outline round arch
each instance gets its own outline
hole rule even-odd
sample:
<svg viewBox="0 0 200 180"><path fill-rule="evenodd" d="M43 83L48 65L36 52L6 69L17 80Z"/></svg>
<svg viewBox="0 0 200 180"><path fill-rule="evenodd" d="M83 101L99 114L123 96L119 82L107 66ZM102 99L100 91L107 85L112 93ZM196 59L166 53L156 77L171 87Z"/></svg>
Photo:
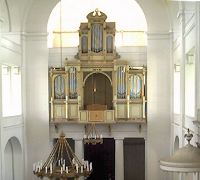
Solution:
<svg viewBox="0 0 200 180"><path fill-rule="evenodd" d="M83 82L83 86L85 86L85 83L88 78L92 75L95 74L99 74L97 73L105 75L109 80L112 87L112 81L109 75L104 72L99 71L97 72L92 72L87 75L84 79Z"/></svg>
<svg viewBox="0 0 200 180"><path fill-rule="evenodd" d="M168 11L166 3L164 0L163 1L147 0L149 1L136 0L139 5L143 11L144 12L147 23L147 27L148 31L153 32L158 32L169 31L170 27L170 24ZM43 1L33 1L33 3L31 7L30 6L30 11L28 12L27 17L25 21L25 25L24 30L27 32L47 32L47 25L49 17L52 11L55 6L59 1L60 0L52 1L45 0ZM44 12L42 13L36 13L38 12Z"/></svg>
<svg viewBox="0 0 200 180"><path fill-rule="evenodd" d="M5 176L7 180L20 179L24 180L23 179L23 162L22 147L19 141L16 137L13 136L8 140L4 150L4 178Z"/></svg>

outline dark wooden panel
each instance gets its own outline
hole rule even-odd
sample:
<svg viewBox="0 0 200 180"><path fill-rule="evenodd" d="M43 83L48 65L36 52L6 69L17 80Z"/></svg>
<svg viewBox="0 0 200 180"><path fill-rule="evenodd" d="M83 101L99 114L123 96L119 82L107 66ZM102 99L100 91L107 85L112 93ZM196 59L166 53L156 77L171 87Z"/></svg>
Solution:
<svg viewBox="0 0 200 180"><path fill-rule="evenodd" d="M88 160L93 163L93 171L91 175L86 179L89 180L115 180L115 140L112 138L104 138L103 141L104 141L103 144L91 145L84 145L84 158Z"/></svg>
<svg viewBox="0 0 200 180"><path fill-rule="evenodd" d="M145 142L143 138L125 138L124 141L124 180L145 180Z"/></svg>

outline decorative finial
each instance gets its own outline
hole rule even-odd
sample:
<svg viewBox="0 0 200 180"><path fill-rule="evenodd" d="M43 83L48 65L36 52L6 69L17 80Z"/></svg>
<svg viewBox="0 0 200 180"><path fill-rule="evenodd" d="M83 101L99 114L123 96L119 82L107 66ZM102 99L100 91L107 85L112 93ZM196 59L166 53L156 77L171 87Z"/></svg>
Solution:
<svg viewBox="0 0 200 180"><path fill-rule="evenodd" d="M65 136L64 132L62 131L60 135L61 138L64 138Z"/></svg>
<svg viewBox="0 0 200 180"><path fill-rule="evenodd" d="M184 135L184 139L185 137L188 142L189 145L192 138L193 138L193 134L191 134L189 129L188 127L187 134Z"/></svg>
<svg viewBox="0 0 200 180"><path fill-rule="evenodd" d="M95 15L101 16L101 13L97 7L93 13L93 16L97 16Z"/></svg>

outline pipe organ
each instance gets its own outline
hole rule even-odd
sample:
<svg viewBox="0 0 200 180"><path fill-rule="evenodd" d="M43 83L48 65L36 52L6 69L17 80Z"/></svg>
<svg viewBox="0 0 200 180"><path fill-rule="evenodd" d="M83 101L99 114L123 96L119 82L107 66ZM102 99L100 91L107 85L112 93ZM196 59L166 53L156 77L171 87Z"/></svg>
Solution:
<svg viewBox="0 0 200 180"><path fill-rule="evenodd" d="M79 35L79 43L78 52L73 60L66 60L64 68L50 68L49 74L50 84L49 90L50 106L50 121L53 123L65 122L84 123L89 123L93 122L98 123L116 123L120 122L141 123L146 123L147 106L146 85L146 67L136 67L129 64L126 60L122 60L116 51L115 44L115 22L106 22L107 16L102 12L97 9L95 11L88 14L87 16L88 22L80 24Z"/></svg>

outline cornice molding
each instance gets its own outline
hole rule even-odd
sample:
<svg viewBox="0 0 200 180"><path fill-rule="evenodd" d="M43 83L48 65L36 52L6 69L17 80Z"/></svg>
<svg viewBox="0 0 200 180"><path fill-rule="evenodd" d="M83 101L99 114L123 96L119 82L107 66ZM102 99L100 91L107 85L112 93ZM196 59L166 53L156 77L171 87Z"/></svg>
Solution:
<svg viewBox="0 0 200 180"><path fill-rule="evenodd" d="M172 31L164 32L158 32L160 31L156 32L157 31L153 32L147 32L147 39L150 40L157 40L166 39L170 39L172 37L173 33Z"/></svg>
<svg viewBox="0 0 200 180"><path fill-rule="evenodd" d="M23 32L21 33L22 37L23 40L34 41L47 41L48 33L46 32Z"/></svg>

